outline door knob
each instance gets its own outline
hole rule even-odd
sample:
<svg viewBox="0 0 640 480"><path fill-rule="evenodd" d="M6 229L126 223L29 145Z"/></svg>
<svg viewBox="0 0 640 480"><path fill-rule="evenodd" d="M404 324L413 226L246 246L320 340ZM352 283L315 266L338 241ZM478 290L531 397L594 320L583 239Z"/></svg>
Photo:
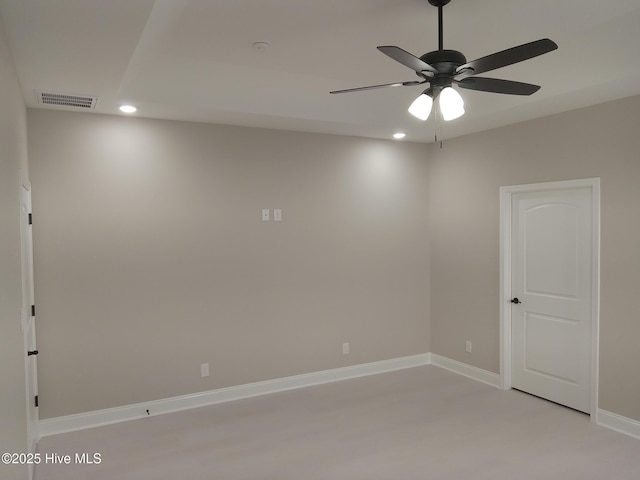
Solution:
<svg viewBox="0 0 640 480"><path fill-rule="evenodd" d="M38 350L32 350L34 351L29 351L27 352L28 356L37 355L39 354Z"/></svg>
<svg viewBox="0 0 640 480"><path fill-rule="evenodd" d="M515 297L509 302L516 304L521 304L522 302L516 297Z"/></svg>

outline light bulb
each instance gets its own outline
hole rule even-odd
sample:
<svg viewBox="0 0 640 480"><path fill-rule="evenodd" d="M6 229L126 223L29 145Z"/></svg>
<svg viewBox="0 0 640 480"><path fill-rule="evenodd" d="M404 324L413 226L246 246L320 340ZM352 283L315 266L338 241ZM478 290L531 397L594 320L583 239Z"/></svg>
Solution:
<svg viewBox="0 0 640 480"><path fill-rule="evenodd" d="M433 101L432 97L425 92L423 92L420 96L415 99L408 109L409 113L410 113L419 119L425 121L429 117L432 107Z"/></svg>
<svg viewBox="0 0 640 480"><path fill-rule="evenodd" d="M439 101L440 109L444 120L449 121L457 118L461 116L465 113L463 100L459 93L451 87L445 87L440 94Z"/></svg>

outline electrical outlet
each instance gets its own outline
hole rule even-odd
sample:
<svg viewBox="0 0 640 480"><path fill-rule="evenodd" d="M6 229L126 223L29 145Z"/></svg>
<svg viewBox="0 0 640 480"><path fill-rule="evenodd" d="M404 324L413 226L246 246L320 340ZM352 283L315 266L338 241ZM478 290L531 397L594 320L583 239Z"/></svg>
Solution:
<svg viewBox="0 0 640 480"><path fill-rule="evenodd" d="M342 347L343 353L343 355L348 355L350 352L350 347L349 343L343 343Z"/></svg>
<svg viewBox="0 0 640 480"><path fill-rule="evenodd" d="M274 209L274 221L279 222L283 221L282 220L282 210L280 209Z"/></svg>
<svg viewBox="0 0 640 480"><path fill-rule="evenodd" d="M467 340L466 342L465 349L467 353L472 353L472 342Z"/></svg>
<svg viewBox="0 0 640 480"><path fill-rule="evenodd" d="M200 365L201 371L201 377L208 377L209 375L209 364L207 363Z"/></svg>

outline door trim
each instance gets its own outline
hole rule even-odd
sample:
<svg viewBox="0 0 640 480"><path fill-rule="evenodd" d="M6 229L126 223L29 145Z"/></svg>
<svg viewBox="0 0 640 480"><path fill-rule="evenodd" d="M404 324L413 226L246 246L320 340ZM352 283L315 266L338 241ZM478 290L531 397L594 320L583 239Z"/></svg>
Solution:
<svg viewBox="0 0 640 480"><path fill-rule="evenodd" d="M30 320L34 322L32 311L34 303L33 247L33 241L30 223L29 224L22 213L23 198L28 199L29 213L31 213L31 185L24 170L20 169L19 173L20 223L21 247L22 304L21 313L21 326L25 351L24 358L27 419L27 437L29 453L35 453L39 436L39 417L38 410L34 405L33 393L37 394L37 362L32 368L30 364L36 362L35 358L31 358L26 354L29 344L29 340L35 340L35 330L31 330L34 338L28 339L26 329ZM28 470L28 477L33 479L33 465L29 463ZM29 275L25 269L30 269ZM35 391L31 391L32 385ZM35 329L35 324L31 327Z"/></svg>
<svg viewBox="0 0 640 480"><path fill-rule="evenodd" d="M501 389L508 390L512 388L512 353L511 310L509 301L512 297L511 292L511 240L512 198L513 194L527 192L539 192L580 188L591 188L592 212L592 304L591 308L592 318L591 373L591 389L590 414L592 422L597 422L598 400L599 344L600 280L600 178L584 179L531 184L500 187L500 285L499 293L500 337L500 381Z"/></svg>

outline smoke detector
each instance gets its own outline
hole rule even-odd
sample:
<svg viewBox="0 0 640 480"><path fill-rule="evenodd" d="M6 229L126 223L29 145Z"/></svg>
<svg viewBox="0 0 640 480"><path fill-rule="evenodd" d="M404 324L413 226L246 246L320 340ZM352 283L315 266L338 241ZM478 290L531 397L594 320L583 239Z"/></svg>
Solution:
<svg viewBox="0 0 640 480"><path fill-rule="evenodd" d="M267 41L257 41L252 43L252 48L255 50L261 53L263 53L267 51L271 44Z"/></svg>

